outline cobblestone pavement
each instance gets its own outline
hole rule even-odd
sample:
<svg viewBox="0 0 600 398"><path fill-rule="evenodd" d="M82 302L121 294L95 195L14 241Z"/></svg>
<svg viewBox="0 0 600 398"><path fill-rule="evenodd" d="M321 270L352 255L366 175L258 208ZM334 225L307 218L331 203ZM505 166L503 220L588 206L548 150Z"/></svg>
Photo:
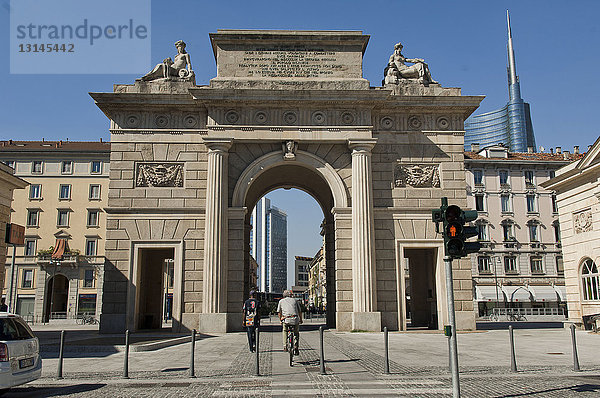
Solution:
<svg viewBox="0 0 600 398"><path fill-rule="evenodd" d="M255 376L255 354L249 352L245 343L245 334L237 333L198 342L196 350L196 378L188 378L189 343L164 349L151 353L135 353L130 364L130 380L121 379L123 353L116 353L104 358L73 357L65 360L65 380L55 380L52 376L57 361L49 359L44 362L44 373L41 380L10 390L5 397L53 397L57 396L80 397L244 397L313 396L317 397L350 396L450 397L452 390L451 380L447 367L439 365L447 362L447 356L440 355L413 364L407 363L400 358L390 362L391 375L384 374L383 359L379 347L371 346L367 335L361 336L330 331L325 332L326 376L319 373L318 333L314 331L301 333L300 355L296 357L293 368L287 365L287 356L281 349L281 336L273 328L260 334L260 376ZM583 372L574 372L565 364L527 363L516 374L503 364L481 366L461 365L461 391L463 397L600 397L600 357L596 362L582 366Z"/></svg>

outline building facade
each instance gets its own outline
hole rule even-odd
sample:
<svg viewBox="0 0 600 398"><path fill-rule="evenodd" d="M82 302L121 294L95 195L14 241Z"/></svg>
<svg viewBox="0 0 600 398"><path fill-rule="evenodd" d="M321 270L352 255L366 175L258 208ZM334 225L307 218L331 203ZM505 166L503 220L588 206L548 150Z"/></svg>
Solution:
<svg viewBox="0 0 600 398"><path fill-rule="evenodd" d="M14 310L32 322L44 322L57 318L74 318L84 313L99 316L101 307L106 221L104 210L108 199L109 164L110 144L101 142L37 141L9 141L0 142L0 160L14 168L16 175L29 183L28 189L16 191L12 207L12 222L25 226L25 246L17 248L15 263ZM57 262L51 258L54 249L60 240L66 241L65 252ZM6 258L6 268L10 269L12 250ZM5 293L8 289L8 277L5 282Z"/></svg>
<svg viewBox="0 0 600 398"><path fill-rule="evenodd" d="M546 189L556 191L562 240L564 260L566 290L569 314L568 319L577 325L591 328L592 317L600 314L600 235L600 138L590 148L584 157L577 161L565 166L557 171L556 177L541 184Z"/></svg>
<svg viewBox="0 0 600 398"><path fill-rule="evenodd" d="M309 283L309 268L310 264L313 259L312 257L295 256L295 281L294 286L303 287L308 287Z"/></svg>
<svg viewBox="0 0 600 398"><path fill-rule="evenodd" d="M258 265L258 273L257 278L260 292L281 293L287 288L287 214L283 211L273 206L268 198L264 197L260 199L252 212L251 220L252 230L250 238L250 255L255 258Z"/></svg>
<svg viewBox="0 0 600 398"><path fill-rule="evenodd" d="M5 264L8 246L10 246L11 253L14 248L12 245L7 245L6 240L2 238L5 237L7 232L7 225L10 221L11 217L11 209L13 198L13 191L24 188L28 185L26 181L14 176L14 169L5 164L0 161L0 264ZM0 286L5 286L5 280L8 275L10 280L10 274L6 274L7 268L0 266ZM3 290L2 294L6 295L7 291Z"/></svg>
<svg viewBox="0 0 600 398"><path fill-rule="evenodd" d="M484 147L500 144L507 146L511 152L527 152L530 147L535 151L536 146L530 112L530 105L522 100L519 79L516 73L516 66L509 15L507 10L508 44L507 48L508 56L508 83L509 101L503 108L483 114L471 116L465 123L465 150L469 150L472 144L478 144Z"/></svg>
<svg viewBox="0 0 600 398"><path fill-rule="evenodd" d="M465 163L468 207L477 210L479 216L476 222L482 247L481 252L471 255L474 293L477 316L482 317L491 315L497 307L496 314L507 316L506 308L524 308L523 313L528 319L564 318L566 307L564 264L561 248L562 242L556 195L540 185L554 176L557 169L582 156L578 154L560 153L512 153L506 147L497 145L465 153Z"/></svg>

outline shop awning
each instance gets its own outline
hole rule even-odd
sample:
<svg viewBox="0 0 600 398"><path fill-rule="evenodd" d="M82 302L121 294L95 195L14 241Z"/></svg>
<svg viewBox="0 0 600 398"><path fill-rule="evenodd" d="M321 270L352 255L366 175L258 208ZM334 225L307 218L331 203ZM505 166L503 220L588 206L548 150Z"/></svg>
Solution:
<svg viewBox="0 0 600 398"><path fill-rule="evenodd" d="M558 295L561 302L567 302L566 291L566 287L564 286L555 286L553 287Z"/></svg>
<svg viewBox="0 0 600 398"><path fill-rule="evenodd" d="M506 295L508 302L530 302L532 298L531 293L526 286L510 285L506 285L501 287Z"/></svg>
<svg viewBox="0 0 600 398"><path fill-rule="evenodd" d="M551 286L529 286L530 291L532 292L533 296L535 302L558 302L558 296L556 290Z"/></svg>
<svg viewBox="0 0 600 398"><path fill-rule="evenodd" d="M493 286L487 285L477 285L475 288L475 300L479 302L496 302L497 300L501 302L505 300L503 292L500 287Z"/></svg>
<svg viewBox="0 0 600 398"><path fill-rule="evenodd" d="M66 239L57 239L55 245L54 250L51 256L52 259L61 259L67 249L67 243Z"/></svg>

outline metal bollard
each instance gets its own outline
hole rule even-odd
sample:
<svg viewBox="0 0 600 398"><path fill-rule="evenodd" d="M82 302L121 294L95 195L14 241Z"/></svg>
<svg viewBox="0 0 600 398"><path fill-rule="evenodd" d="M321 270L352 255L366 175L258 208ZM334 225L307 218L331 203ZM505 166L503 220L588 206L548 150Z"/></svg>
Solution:
<svg viewBox="0 0 600 398"><path fill-rule="evenodd" d="M571 324L570 328L571 332L572 347L573 363L573 371L580 371L577 349L575 331L575 325Z"/></svg>
<svg viewBox="0 0 600 398"><path fill-rule="evenodd" d="M196 329L192 329L194 330L191 333L191 355L190 359L189 376L191 378L195 378L195 347Z"/></svg>
<svg viewBox="0 0 600 398"><path fill-rule="evenodd" d="M126 329L125 336L125 352L124 359L123 376L124 380L129 378L128 373L128 366L129 346L129 341L130 331Z"/></svg>
<svg viewBox="0 0 600 398"><path fill-rule="evenodd" d="M319 329L320 343L320 374L325 376L326 372L325 368L324 351L323 337L324 335L324 327L320 325Z"/></svg>
<svg viewBox="0 0 600 398"><path fill-rule="evenodd" d="M452 372L452 357L449 353L449 365L448 363L449 368L449 372ZM448 339L448 351L450 354L451 348L451 336L448 336L447 341Z"/></svg>
<svg viewBox="0 0 600 398"><path fill-rule="evenodd" d="M255 358L256 364L255 362L256 367L256 371L255 375L260 377L260 370L259 365L260 367L259 347L259 326L256 326L255 331Z"/></svg>
<svg viewBox="0 0 600 398"><path fill-rule="evenodd" d="M58 360L57 379L63 379L63 362L64 344L64 340L65 332L66 331L62 330L60 336L59 356Z"/></svg>
<svg viewBox="0 0 600 398"><path fill-rule="evenodd" d="M388 330L387 326L385 327L384 328L384 352L385 350L384 356L385 360L384 367L385 374L390 374L389 363L389 355L388 334Z"/></svg>
<svg viewBox="0 0 600 398"><path fill-rule="evenodd" d="M515 351L514 338L513 331L513 327L511 324L509 328L510 350L511 348L511 371L513 372L517 372L516 358Z"/></svg>

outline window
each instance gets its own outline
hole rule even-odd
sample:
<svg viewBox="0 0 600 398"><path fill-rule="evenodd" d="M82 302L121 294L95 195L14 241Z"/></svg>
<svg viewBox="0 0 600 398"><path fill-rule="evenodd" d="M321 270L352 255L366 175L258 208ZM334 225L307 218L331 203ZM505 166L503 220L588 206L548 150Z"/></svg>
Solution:
<svg viewBox="0 0 600 398"><path fill-rule="evenodd" d="M531 273L534 274L539 274L543 273L542 258L540 257L531 257L530 260Z"/></svg>
<svg viewBox="0 0 600 398"><path fill-rule="evenodd" d="M36 247L37 241L34 239L28 239L26 240L25 241L25 249L24 247L25 252L25 256L35 256L36 254Z"/></svg>
<svg viewBox="0 0 600 398"><path fill-rule="evenodd" d="M86 242L85 256L94 256L96 255L96 251L97 241L96 239L87 239Z"/></svg>
<svg viewBox="0 0 600 398"><path fill-rule="evenodd" d="M13 161L4 161L5 164L10 167L14 169L15 167L15 162Z"/></svg>
<svg viewBox="0 0 600 398"><path fill-rule="evenodd" d="M558 213L558 211L557 198L555 194L552 194L551 197L552 205L552 209L553 213Z"/></svg>
<svg viewBox="0 0 600 398"><path fill-rule="evenodd" d="M39 210L28 210L27 221L27 226L30 227L39 226Z"/></svg>
<svg viewBox="0 0 600 398"><path fill-rule="evenodd" d="M478 195L475 195L475 206L477 211L485 211L484 208L484 195L476 194Z"/></svg>
<svg viewBox="0 0 600 398"><path fill-rule="evenodd" d="M69 224L69 211L67 210L58 210L57 225L58 226L67 227Z"/></svg>
<svg viewBox="0 0 600 398"><path fill-rule="evenodd" d="M478 267L479 273L490 273L490 257L488 256L478 256Z"/></svg>
<svg viewBox="0 0 600 398"><path fill-rule="evenodd" d="M41 185L39 184L32 184L30 185L29 194L29 199L41 199Z"/></svg>
<svg viewBox="0 0 600 398"><path fill-rule="evenodd" d="M95 273L93 269L85 269L84 272L83 287L86 288L93 288L95 284Z"/></svg>
<svg viewBox="0 0 600 398"><path fill-rule="evenodd" d="M78 314L81 315L85 314L92 315L96 315L96 294L80 294L78 302Z"/></svg>
<svg viewBox="0 0 600 398"><path fill-rule="evenodd" d="M478 234L478 240L481 241L486 241L488 240L487 231L487 225L485 224L477 224L476 226Z"/></svg>
<svg viewBox="0 0 600 398"><path fill-rule="evenodd" d="M516 262L516 258L511 256L512 257L504 257L504 263L505 273L517 273Z"/></svg>
<svg viewBox="0 0 600 398"><path fill-rule="evenodd" d="M481 170L475 170L473 171L474 179L474 184L477 185L483 185L483 171Z"/></svg>
<svg viewBox="0 0 600 398"><path fill-rule="evenodd" d="M500 170L499 172L500 184L502 186L510 185L509 184L508 176L509 177L508 171L504 170Z"/></svg>
<svg viewBox="0 0 600 398"><path fill-rule="evenodd" d="M102 170L101 163L101 161L92 161L91 164L91 173L94 174L100 174Z"/></svg>
<svg viewBox="0 0 600 398"><path fill-rule="evenodd" d="M598 273L598 269L596 265L592 260L588 258L584 262L582 268L583 300L600 300L600 274Z"/></svg>
<svg viewBox="0 0 600 398"><path fill-rule="evenodd" d="M547 173L549 174L549 178L555 178L555 171L553 170L551 170Z"/></svg>
<svg viewBox="0 0 600 398"><path fill-rule="evenodd" d="M526 186L533 186L534 184L534 175L533 171L529 170L528 170L524 172Z"/></svg>
<svg viewBox="0 0 600 398"><path fill-rule="evenodd" d="M510 199L510 195L506 194L502 194L501 197L501 211L506 213L507 212L511 212L511 206Z"/></svg>
<svg viewBox="0 0 600 398"><path fill-rule="evenodd" d="M98 222L99 210L88 210L87 225L89 227L93 227L98 226Z"/></svg>
<svg viewBox="0 0 600 398"><path fill-rule="evenodd" d="M531 213L537 211L536 200L535 195L529 194L530 195L526 195L527 208L527 212Z"/></svg>
<svg viewBox="0 0 600 398"><path fill-rule="evenodd" d="M557 274L561 276L564 275L564 270L563 257L561 256L557 256L556 259L556 266Z"/></svg>
<svg viewBox="0 0 600 398"><path fill-rule="evenodd" d="M33 161L32 164L31 172L35 174L41 174L43 171L43 162L41 161Z"/></svg>
<svg viewBox="0 0 600 398"><path fill-rule="evenodd" d="M32 269L25 269L22 272L21 288L32 288L33 286L33 280L34 270Z"/></svg>
<svg viewBox="0 0 600 398"><path fill-rule="evenodd" d="M59 188L59 199L62 200L67 200L71 198L71 185L69 184L61 184Z"/></svg>
<svg viewBox="0 0 600 398"><path fill-rule="evenodd" d="M503 240L506 241L514 241L514 235L513 224L507 223L506 223L502 225L503 231Z"/></svg>
<svg viewBox="0 0 600 398"><path fill-rule="evenodd" d="M61 165L61 174L72 174L72 161L63 161Z"/></svg>
<svg viewBox="0 0 600 398"><path fill-rule="evenodd" d="M89 189L89 199L92 200L99 200L100 198L100 185L98 184L90 184Z"/></svg>
<svg viewBox="0 0 600 398"><path fill-rule="evenodd" d="M530 224L528 230L529 228L529 233L530 241L533 242L537 242L539 241L538 230L538 225L536 224Z"/></svg>
<svg viewBox="0 0 600 398"><path fill-rule="evenodd" d="M554 231L554 236L556 244L561 242L560 228L560 224L557 222L556 221L553 225Z"/></svg>

